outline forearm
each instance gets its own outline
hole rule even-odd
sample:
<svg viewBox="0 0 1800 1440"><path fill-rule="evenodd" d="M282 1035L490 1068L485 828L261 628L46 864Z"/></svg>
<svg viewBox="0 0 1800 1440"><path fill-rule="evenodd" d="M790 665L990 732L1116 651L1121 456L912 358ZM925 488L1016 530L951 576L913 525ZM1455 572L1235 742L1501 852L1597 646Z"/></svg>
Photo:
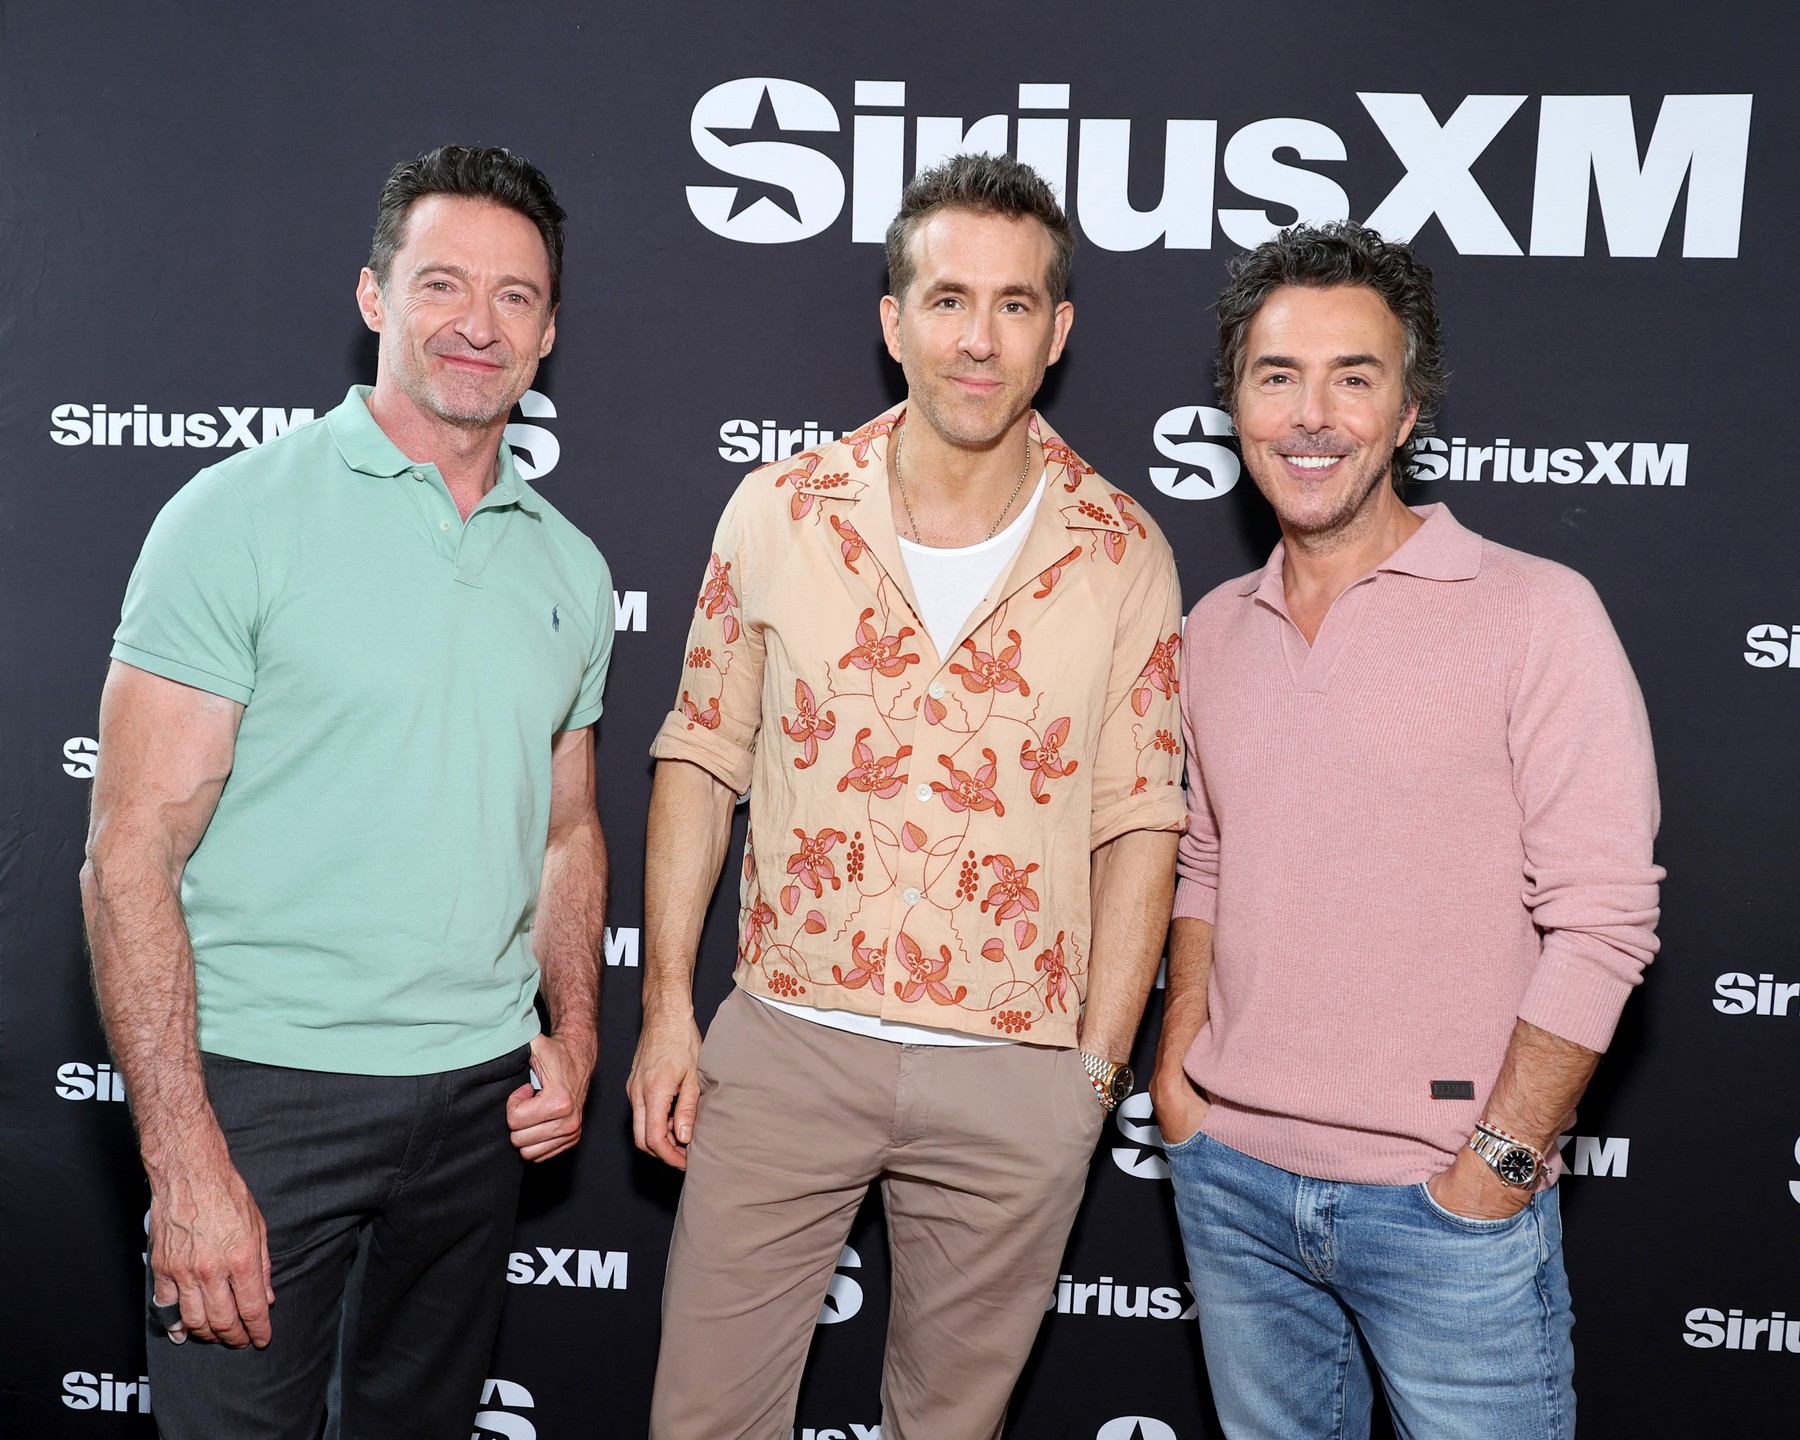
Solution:
<svg viewBox="0 0 1800 1440"><path fill-rule="evenodd" d="M1156 1059L1156 1070L1174 1075L1182 1073L1185 1057L1208 1019L1208 990L1213 960L1213 925L1205 920L1176 916L1170 930L1163 1019Z"/></svg>
<svg viewBox="0 0 1800 1440"><path fill-rule="evenodd" d="M608 888L608 862L604 837L597 815L549 837L532 939L552 1034L591 1064L598 1046L601 959Z"/></svg>
<svg viewBox="0 0 1800 1440"><path fill-rule="evenodd" d="M173 1174L227 1158L226 1144L208 1100L197 1037L194 961L174 875L154 858L97 844L82 872L81 887L96 997L109 1043L123 1077L139 1134L144 1166L153 1186L160 1189Z"/></svg>
<svg viewBox="0 0 1800 1440"><path fill-rule="evenodd" d="M645 944L643 998L646 1020L691 1018L693 976L705 914L729 848L735 792L705 769L685 761L661 761L656 768L647 826L645 873Z"/></svg>
<svg viewBox="0 0 1800 1440"><path fill-rule="evenodd" d="M1093 853L1091 876L1092 927L1086 1001L1080 1032L1081 1047L1102 1059L1127 1061L1155 977L1167 928L1175 881L1174 856L1178 835L1164 832L1136 831L1119 836Z"/></svg>
<svg viewBox="0 0 1800 1440"><path fill-rule="evenodd" d="M1554 1150L1556 1139L1570 1119L1597 1066L1600 1054L1521 1020L1516 1023L1502 1066L1483 1113L1482 1120L1547 1154Z"/></svg>

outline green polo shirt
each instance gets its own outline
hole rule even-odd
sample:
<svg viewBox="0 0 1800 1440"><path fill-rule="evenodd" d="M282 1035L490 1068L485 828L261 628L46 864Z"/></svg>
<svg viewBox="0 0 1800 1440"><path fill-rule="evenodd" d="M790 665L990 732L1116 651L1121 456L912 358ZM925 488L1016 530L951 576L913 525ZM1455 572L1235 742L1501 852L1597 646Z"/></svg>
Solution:
<svg viewBox="0 0 1800 1440"><path fill-rule="evenodd" d="M112 654L119 662L244 703L233 767L208 830L186 867L181 894L196 961L200 1044L206 1051L286 1067L368 1074L423 1074L482 1063L527 1042L539 1031L533 1003L539 977L529 941L548 828L553 735L596 721L615 628L610 573L596 546L525 482L502 444L499 482L464 522L435 466L410 462L375 423L356 387L327 416L202 471L170 500L153 525L129 583Z"/></svg>

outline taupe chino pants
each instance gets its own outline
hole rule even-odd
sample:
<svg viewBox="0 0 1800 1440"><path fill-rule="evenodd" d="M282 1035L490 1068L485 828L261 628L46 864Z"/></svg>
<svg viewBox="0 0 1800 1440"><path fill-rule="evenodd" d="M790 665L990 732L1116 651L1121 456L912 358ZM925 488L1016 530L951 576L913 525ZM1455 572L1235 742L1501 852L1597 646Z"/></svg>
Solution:
<svg viewBox="0 0 1800 1440"><path fill-rule="evenodd" d="M1074 1050L1018 1045L983 1047L911 1046L838 1031L788 1016L735 989L714 1018L700 1053L701 1099L664 1287L662 1338L650 1426L651 1440L787 1440L814 1325L852 1221L871 1181L881 1180L893 1262L892 1299L881 1398L883 1440L991 1440L999 1434L1012 1387L1034 1341L1055 1282L1105 1112Z"/></svg>

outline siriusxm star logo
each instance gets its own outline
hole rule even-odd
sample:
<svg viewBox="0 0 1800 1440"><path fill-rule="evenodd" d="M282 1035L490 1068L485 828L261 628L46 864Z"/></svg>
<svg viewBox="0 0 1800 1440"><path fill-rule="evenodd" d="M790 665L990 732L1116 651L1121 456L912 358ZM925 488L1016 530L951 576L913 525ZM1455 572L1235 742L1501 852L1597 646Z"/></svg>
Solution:
<svg viewBox="0 0 1800 1440"><path fill-rule="evenodd" d="M508 424L504 431L504 439L511 450L518 473L529 482L550 473L560 459L560 443L551 431L530 421L556 418L557 410L549 398L538 391L528 390L521 397L516 408L521 418Z"/></svg>
<svg viewBox="0 0 1800 1440"><path fill-rule="evenodd" d="M823 153L781 140L785 132L837 132L840 128L838 113L827 98L811 86L775 77L749 77L729 81L708 91L696 105L691 118L691 141L700 159L736 178L736 184L686 187L692 213L712 232L736 241L764 244L792 242L817 234L831 224L843 207L846 183L836 165Z"/></svg>
<svg viewBox="0 0 1800 1440"><path fill-rule="evenodd" d="M489 1377L485 1382L480 1401L482 1407L474 1417L472 1440L535 1440L536 1431L532 1420L513 1411L533 1408L534 1400L529 1390L523 1385L505 1379ZM502 1406L507 1408L501 1409L490 1406Z"/></svg>
<svg viewBox="0 0 1800 1440"><path fill-rule="evenodd" d="M852 1319L863 1306L863 1291L859 1282L845 1271L861 1267L860 1255L850 1245L844 1245L834 1275L822 1304L816 1323L821 1325L838 1323Z"/></svg>
<svg viewBox="0 0 1800 1440"><path fill-rule="evenodd" d="M1228 413L1214 407L1187 404L1167 411L1156 421L1152 434L1156 450L1176 465L1149 467L1149 477L1158 490L1180 500L1211 500L1228 493L1240 479L1242 465L1236 446L1203 437L1235 438L1234 427Z"/></svg>
<svg viewBox="0 0 1800 1440"><path fill-rule="evenodd" d="M1175 1430L1163 1421L1146 1416L1123 1416L1106 1422L1097 1433L1096 1440L1178 1440Z"/></svg>
<svg viewBox="0 0 1800 1440"><path fill-rule="evenodd" d="M1169 1179L1169 1168L1163 1153L1164 1140L1154 1120L1151 1098L1147 1092L1136 1092L1120 1104L1112 1120L1126 1143L1112 1148L1111 1157L1119 1169L1136 1178L1163 1180Z"/></svg>

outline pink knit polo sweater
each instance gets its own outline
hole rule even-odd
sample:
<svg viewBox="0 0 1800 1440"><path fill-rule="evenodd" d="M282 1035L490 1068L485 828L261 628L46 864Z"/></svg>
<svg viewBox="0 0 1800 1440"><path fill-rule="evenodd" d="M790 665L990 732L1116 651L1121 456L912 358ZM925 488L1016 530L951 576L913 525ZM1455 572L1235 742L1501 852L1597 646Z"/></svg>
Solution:
<svg viewBox="0 0 1800 1440"><path fill-rule="evenodd" d="M1189 827L1180 847L1176 914L1216 925L1209 1019L1186 1058L1186 1070L1216 1101L1203 1128L1219 1141L1277 1167L1318 1178L1389 1184L1420 1182L1449 1164L1479 1118L1517 1018L1596 1051L1606 1049L1625 999L1655 952L1660 868L1651 861L1659 807L1648 723L1633 673L1593 587L1566 567L1481 540L1437 504L1417 510L1426 523L1388 559L1337 598L1310 648L1286 612L1279 544L1264 569L1215 589L1193 609L1185 629L1182 698L1189 749ZM1432 1099L1432 1081L1472 1081L1473 1100Z"/></svg>

